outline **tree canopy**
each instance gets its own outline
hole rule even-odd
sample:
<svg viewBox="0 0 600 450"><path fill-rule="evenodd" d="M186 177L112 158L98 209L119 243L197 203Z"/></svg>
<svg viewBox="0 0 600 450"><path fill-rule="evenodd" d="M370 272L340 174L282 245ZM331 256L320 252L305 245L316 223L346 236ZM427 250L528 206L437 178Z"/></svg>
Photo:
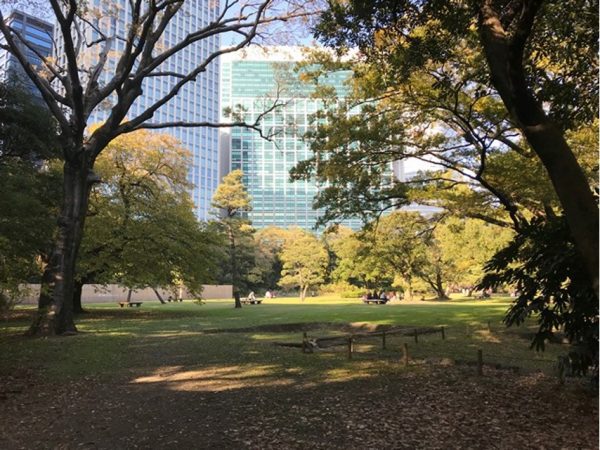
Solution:
<svg viewBox="0 0 600 450"><path fill-rule="evenodd" d="M118 138L111 142L96 163L96 170L102 181L93 188L90 203L90 216L86 223L78 265L78 281L104 283L117 282L131 289L148 287L157 288L172 288L184 284L193 294L200 295L202 285L212 281L215 265L212 248L215 244L214 239L195 218L189 192L190 186L187 180L189 152L170 136L142 130Z"/></svg>
<svg viewBox="0 0 600 450"><path fill-rule="evenodd" d="M337 164L347 157L353 166L359 166L349 178L360 180L368 176L372 166L380 166L391 159L409 156L431 160L460 174L464 179L488 190L516 224L527 224L527 214L521 214L504 187L491 180L487 168L496 153L515 152L531 160L530 166L543 165L566 217L593 284L597 287L598 221L597 207L584 172L567 140L569 132L590 125L598 114L598 89L596 81L598 44L594 2L556 4L535 0L512 1L444 2L433 0L422 2L353 0L341 2L331 0L316 29L317 35L324 43L342 52L355 46L360 50L354 69L354 101L341 105L339 113L327 111L329 132L317 132L314 137L316 150L323 153L316 159ZM320 166L317 175L332 179L336 188L353 185L345 178L336 183L337 171ZM315 173L315 166L300 167L300 173ZM567 26L562 19L566 16L574 20ZM365 150L352 156L348 153L357 149Z"/></svg>

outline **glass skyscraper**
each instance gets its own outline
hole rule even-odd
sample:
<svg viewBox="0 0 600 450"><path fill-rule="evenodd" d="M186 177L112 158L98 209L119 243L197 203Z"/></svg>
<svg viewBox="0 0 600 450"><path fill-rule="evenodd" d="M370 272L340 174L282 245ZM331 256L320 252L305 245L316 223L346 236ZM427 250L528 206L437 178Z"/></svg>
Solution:
<svg viewBox="0 0 600 450"><path fill-rule="evenodd" d="M14 29L34 50L27 47L17 36L15 39L22 51L33 66L41 68L42 64L41 56L45 58L52 55L53 41L53 25L23 12L15 10L7 18L7 25ZM0 81L13 80L21 83L31 91L33 95L41 99L41 95L37 88L25 73L18 59L6 50L0 49ZM5 43L5 38L0 35L0 44Z"/></svg>
<svg viewBox="0 0 600 450"><path fill-rule="evenodd" d="M157 131L170 134L179 140L193 154L188 179L195 187L191 193L194 202L197 217L202 220L209 219L211 198L219 182L219 155L218 130L214 128L166 128ZM215 60L209 64L205 72L184 86L175 97L157 111L151 121L155 123L176 121L217 123L219 119L219 61ZM190 33L201 29L218 19L220 11L219 0L187 0L182 8L169 23L160 45L166 48L182 40ZM97 26L113 36L126 36L131 20L130 2L126 0L91 0L89 7ZM171 57L160 68L161 72L187 74L199 65L210 55L220 49L220 35L214 35L195 43ZM143 93L133 105L128 114L130 118L135 117L164 96L179 79L173 76L158 76L146 78L143 85ZM104 75L100 82L106 82L114 73L118 56L126 44L119 38L113 42L116 57L109 59ZM105 120L108 115L108 108L99 108L91 115L88 125ZM94 40L95 31L90 28L88 32L90 41ZM89 62L92 64L97 55L90 55ZM56 55L60 57L60 48Z"/></svg>
<svg viewBox="0 0 600 450"><path fill-rule="evenodd" d="M221 106L234 109L240 104L247 122L252 122L277 100L285 105L266 114L262 121L262 127L264 134L274 129L275 135L273 142L265 140L254 130L238 127L221 132L221 148L225 170L241 169L244 174L244 182L252 199L253 209L248 215L254 227L260 228L272 225L280 227L298 226L307 229L313 229L320 212L312 209L312 202L319 187L313 182L308 181L289 182L289 170L299 162L312 156L308 143L303 141L312 114L322 107L322 102L310 96L313 89L300 81L293 68L303 55L300 48L288 47L276 47L266 48L250 47L240 52L223 56L221 64ZM325 83L335 88L339 96L343 96L349 72L337 72L328 76ZM360 224L359 219L343 222L357 229Z"/></svg>

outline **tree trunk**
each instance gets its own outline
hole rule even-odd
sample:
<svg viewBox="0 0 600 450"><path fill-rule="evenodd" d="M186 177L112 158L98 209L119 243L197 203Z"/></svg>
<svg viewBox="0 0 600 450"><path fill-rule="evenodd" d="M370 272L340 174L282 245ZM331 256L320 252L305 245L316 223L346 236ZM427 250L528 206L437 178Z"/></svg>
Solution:
<svg viewBox="0 0 600 450"><path fill-rule="evenodd" d="M155 293L161 304L166 304L166 303L156 288L152 288Z"/></svg>
<svg viewBox="0 0 600 450"><path fill-rule="evenodd" d="M443 280L440 272L438 270L436 273L435 287L436 295L439 300L446 300L450 298L446 295L446 292L443 284Z"/></svg>
<svg viewBox="0 0 600 450"><path fill-rule="evenodd" d="M127 303L130 303L131 301L132 293L132 289L128 289L127 300L126 298Z"/></svg>
<svg viewBox="0 0 600 450"><path fill-rule="evenodd" d="M407 285L405 289L404 288L403 299L411 302L413 299L412 285L411 281L407 281Z"/></svg>
<svg viewBox="0 0 600 450"><path fill-rule="evenodd" d="M38 312L29 330L29 334L72 334L77 332L74 320L74 307L73 303L75 266L83 231L88 205L90 185L88 181L88 162L77 160L64 162L64 176L63 197L57 232L49 263L44 273L42 288L38 303Z"/></svg>
<svg viewBox="0 0 600 450"><path fill-rule="evenodd" d="M74 284L73 295L73 312L76 314L83 314L88 312L83 309L82 304L82 291L84 284L82 280L75 280Z"/></svg>
<svg viewBox="0 0 600 450"><path fill-rule="evenodd" d="M233 230L233 226L231 224L227 224L228 236L230 244L230 254L231 276L232 287L234 298L234 307L237 308L242 308L242 307L238 285L237 260L236 255L236 251L235 238Z"/></svg>
<svg viewBox="0 0 600 450"><path fill-rule="evenodd" d="M306 294L309 287L310 286L301 286L301 300L303 303L306 297Z"/></svg>
<svg viewBox="0 0 600 450"><path fill-rule="evenodd" d="M481 38L492 81L512 118L522 131L531 147L538 156L546 169L562 206L573 238L587 270L592 285L596 294L598 289L598 207L588 182L562 132L558 126L551 121L527 84L523 63L524 47L533 27L534 20L541 2L523 2L519 13L515 29L509 35L504 28L491 0L485 0L480 8L479 23Z"/></svg>

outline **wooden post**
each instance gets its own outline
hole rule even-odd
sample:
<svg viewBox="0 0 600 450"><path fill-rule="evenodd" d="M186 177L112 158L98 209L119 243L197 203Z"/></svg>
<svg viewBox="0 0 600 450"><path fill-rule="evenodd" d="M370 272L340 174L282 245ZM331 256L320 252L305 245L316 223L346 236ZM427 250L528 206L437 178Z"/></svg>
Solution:
<svg viewBox="0 0 600 450"><path fill-rule="evenodd" d="M441 328L441 334L442 340L445 340L445 328L443 325Z"/></svg>
<svg viewBox="0 0 600 450"><path fill-rule="evenodd" d="M307 353L308 348L308 342L307 333L305 332L303 332L303 334L302 349L303 353Z"/></svg>
<svg viewBox="0 0 600 450"><path fill-rule="evenodd" d="M353 336L349 337L347 341L348 347L348 359L352 359L353 347Z"/></svg>
<svg viewBox="0 0 600 450"><path fill-rule="evenodd" d="M482 351L480 348L477 353L477 372L478 376L482 376L483 374L483 360Z"/></svg>
<svg viewBox="0 0 600 450"><path fill-rule="evenodd" d="M414 337L415 343L418 343L418 331L416 328L414 331Z"/></svg>
<svg viewBox="0 0 600 450"><path fill-rule="evenodd" d="M489 321L487 322L488 332L490 332L490 334L492 330L491 327L491 321Z"/></svg>
<svg viewBox="0 0 600 450"><path fill-rule="evenodd" d="M386 333L387 332L383 331L382 336L382 349L385 350L386 348Z"/></svg>
<svg viewBox="0 0 600 450"><path fill-rule="evenodd" d="M406 343L403 344L404 351L403 360L404 358L404 363L405 367L408 367L409 357L408 348L408 344Z"/></svg>

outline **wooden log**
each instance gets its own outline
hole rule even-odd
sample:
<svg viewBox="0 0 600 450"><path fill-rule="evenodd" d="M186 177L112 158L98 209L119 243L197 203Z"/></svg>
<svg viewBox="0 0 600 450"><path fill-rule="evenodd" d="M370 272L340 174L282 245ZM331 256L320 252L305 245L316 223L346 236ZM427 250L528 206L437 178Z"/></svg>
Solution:
<svg viewBox="0 0 600 450"><path fill-rule="evenodd" d="M477 372L478 376L482 376L483 374L483 360L482 351L480 348L477 353Z"/></svg>
<svg viewBox="0 0 600 450"><path fill-rule="evenodd" d="M405 367L408 367L409 360L408 345L409 344L405 343L403 345L404 352L403 357Z"/></svg>
<svg viewBox="0 0 600 450"><path fill-rule="evenodd" d="M442 341L443 340L445 340L445 328L443 325L440 330L441 332Z"/></svg>

